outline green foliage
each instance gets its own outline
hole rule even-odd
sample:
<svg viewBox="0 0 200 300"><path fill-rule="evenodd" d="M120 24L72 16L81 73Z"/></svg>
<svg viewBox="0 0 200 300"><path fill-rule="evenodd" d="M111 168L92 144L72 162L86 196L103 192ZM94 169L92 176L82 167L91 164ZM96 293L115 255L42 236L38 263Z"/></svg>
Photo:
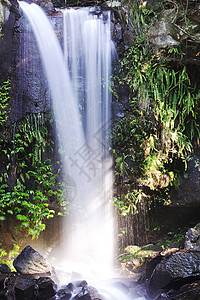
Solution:
<svg viewBox="0 0 200 300"><path fill-rule="evenodd" d="M116 197L115 202L120 212L134 213L136 209L130 209L130 207L134 207L135 203L136 192L138 184L145 186L152 190L168 189L171 185L178 186L179 182L179 168L184 165L186 170L189 155L193 150L193 146L200 137L199 122L199 104L200 92L191 80L185 67L174 68L169 64L169 60L153 52L148 43L147 32L151 21L149 17L153 12L141 7L139 2L135 1L132 5L132 16L133 30L136 36L134 43L126 52L117 70L113 79L116 89L129 90L129 99L126 101L117 97L117 91L115 90L116 101L120 101L124 106L124 117L120 119L114 124L112 137L115 161L115 171L117 184L123 186L124 198ZM175 55L179 55L178 50L174 50ZM134 196L129 197L133 192Z"/></svg>
<svg viewBox="0 0 200 300"><path fill-rule="evenodd" d="M153 254L153 250L146 246L142 247L137 246L133 245L129 245L124 249L124 253L119 256L119 261L123 263L124 263L131 260L135 258L143 258L148 257L152 252Z"/></svg>
<svg viewBox="0 0 200 300"><path fill-rule="evenodd" d="M138 54L139 62L135 59L138 47L134 45L123 60L121 66L121 72L126 74L124 81L119 83L128 85L130 92L130 96L129 100L130 106L129 111L124 118L117 123L114 139L114 145L119 143L123 135L123 131L126 131L126 137L123 142L122 146L128 148L125 152L131 161L144 159L140 166L140 170L148 177L147 181L149 181L148 185L153 189L152 182L156 179L150 176L161 177L165 172L165 164L169 163L175 159L180 159L187 165L187 156L192 150L192 144L196 138L200 136L198 119L199 111L198 99L200 95L195 86L191 86L190 80L185 68L178 71L169 68L164 60L161 64L153 54L150 61L142 60L140 50ZM124 173L121 166L121 174ZM170 181L171 176L167 175ZM124 164L124 169L128 166ZM142 154L139 158L138 153ZM119 158L117 158L117 166ZM131 61L131 67L129 67Z"/></svg>
<svg viewBox="0 0 200 300"><path fill-rule="evenodd" d="M144 193L140 190L138 191L133 189L128 191L125 196L125 199L121 200L119 198L115 197L113 198L114 204L118 211L122 216L125 216L129 214L134 214L138 213L138 206L141 202L142 198L144 195Z"/></svg>
<svg viewBox="0 0 200 300"><path fill-rule="evenodd" d="M17 229L20 230L24 229L33 238L37 238L41 231L45 230L45 220L54 217L56 211L50 208L52 202L62 204L63 200L63 191L61 183L59 181L59 174L60 170L58 162L53 164L50 159L46 159L47 153L53 155L53 142L49 137L48 124L50 124L49 120L45 119L43 115L27 115L21 122L13 125L13 134L9 136L6 131L1 137L0 150L2 159L0 164L3 171L0 177L1 186L0 187L0 220L5 220L7 215L11 215L17 220L18 224Z"/></svg>
<svg viewBox="0 0 200 300"><path fill-rule="evenodd" d="M43 183L34 190L28 190L19 180L11 191L8 190L8 186L9 185L5 184L0 187L0 219L3 220L5 219L7 214L13 215L16 219L20 221L20 225L17 226L17 229L21 230L23 229L27 229L27 233L34 238L36 238L40 235L38 234L45 229L45 224L42 222L46 219L53 217L55 213L55 211L49 208L48 197L48 193L52 193L49 188L43 187ZM48 182L48 179L46 177L46 182Z"/></svg>
<svg viewBox="0 0 200 300"><path fill-rule="evenodd" d="M162 237L157 243L146 245L142 247L131 245L127 246L122 254L120 254L119 259L120 262L124 263L131 260L135 258L143 258L147 257L152 253L156 251L162 251L168 248L178 248L183 241L184 239L184 235L180 233L168 232L168 234L167 235ZM153 228L154 231L160 229L158 228Z"/></svg>
<svg viewBox="0 0 200 300"><path fill-rule="evenodd" d="M13 261L17 256L19 253L19 249L20 249L19 245L15 244L13 244L13 249L8 253L2 248L0 248L0 263L2 264L6 264L10 267L11 271L16 271L13 266ZM2 246L2 243L0 243L0 246Z"/></svg>
<svg viewBox="0 0 200 300"><path fill-rule="evenodd" d="M8 78L8 80L3 82L2 86L0 86L0 126L4 125L8 117L7 112L8 102L10 97L9 96L10 85L10 81Z"/></svg>

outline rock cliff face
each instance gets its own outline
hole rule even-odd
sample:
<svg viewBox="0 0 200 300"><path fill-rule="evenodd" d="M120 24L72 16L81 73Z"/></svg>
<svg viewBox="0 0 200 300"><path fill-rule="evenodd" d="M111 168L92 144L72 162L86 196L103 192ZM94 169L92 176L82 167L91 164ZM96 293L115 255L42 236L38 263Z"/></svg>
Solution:
<svg viewBox="0 0 200 300"><path fill-rule="evenodd" d="M36 45L37 43L33 34L30 26L26 20L24 16L20 15L22 16L16 21L15 26L15 41L16 49L13 54L12 69L11 77L12 91L11 89L13 103L11 116L12 120L16 121L22 118L27 113L42 113L46 112L50 110L50 96L40 57L39 51Z"/></svg>
<svg viewBox="0 0 200 300"><path fill-rule="evenodd" d="M10 1L6 0L8 1L1 1L0 6L0 50L0 63L1 67L0 72L0 82L2 82L5 78L11 74L12 70L12 63L13 57L15 50L14 35L15 31L14 27L15 27L16 20L20 17L18 7L18 3L14 0Z"/></svg>
<svg viewBox="0 0 200 300"><path fill-rule="evenodd" d="M30 27L27 23L19 8L18 2L14 0L10 1L1 1L0 8L0 32L1 36L0 43L0 63L1 67L0 74L0 81L1 83L9 77L11 81L10 120L11 123L21 119L27 113L43 113L50 110L50 97L41 63L39 52L36 46L36 42ZM51 1L32 1L42 6L41 7L45 10L46 14L50 14L55 10ZM56 24L55 17L52 16L54 25L57 26Z"/></svg>

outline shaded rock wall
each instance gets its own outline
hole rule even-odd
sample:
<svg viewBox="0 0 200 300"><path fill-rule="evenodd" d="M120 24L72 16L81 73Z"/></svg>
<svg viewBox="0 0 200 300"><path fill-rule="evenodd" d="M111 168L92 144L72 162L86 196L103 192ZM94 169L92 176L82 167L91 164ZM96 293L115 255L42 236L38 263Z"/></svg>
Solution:
<svg viewBox="0 0 200 300"><path fill-rule="evenodd" d="M0 66L1 64L0 73L0 82L4 81L12 72L12 62L14 54L16 48L15 47L14 39L15 25L17 20L20 16L19 14L18 5L17 1L13 0L14 1L1 1L0 4L0 37L1 35L0 42Z"/></svg>
<svg viewBox="0 0 200 300"><path fill-rule="evenodd" d="M23 16L17 22L18 33L17 34L17 45L14 60L13 66L13 70L11 75L12 91L13 104L12 109L12 120L17 120L23 117L27 113L40 113L48 111L50 108L50 97L46 80L43 70L42 66L39 52L36 46L36 41L29 24L27 22Z"/></svg>

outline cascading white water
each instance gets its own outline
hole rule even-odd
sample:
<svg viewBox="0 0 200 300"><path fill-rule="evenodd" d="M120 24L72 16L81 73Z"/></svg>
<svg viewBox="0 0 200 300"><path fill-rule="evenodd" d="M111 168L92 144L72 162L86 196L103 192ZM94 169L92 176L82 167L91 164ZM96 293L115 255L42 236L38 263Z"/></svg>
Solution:
<svg viewBox="0 0 200 300"><path fill-rule="evenodd" d="M98 273L101 266L108 275L108 269L112 269L114 226L113 221L112 206L109 201L112 193L112 185L111 158L109 154L109 136L110 108L109 83L111 67L111 52L112 44L110 36L110 16L108 12L98 17L92 9L74 10L70 9L63 12L64 26L64 54L48 19L39 6L33 4L29 5L25 2L20 2L20 6L31 24L41 55L51 94L63 159L65 174L70 177L76 190L76 196L70 204L70 217L67 217L67 222L64 232L64 245L61 254L63 259L62 264L66 262L85 263ZM82 116L78 107L83 107Z"/></svg>
<svg viewBox="0 0 200 300"><path fill-rule="evenodd" d="M81 9L67 9L63 11L64 23L64 54L66 63L69 69L71 79L73 84L75 97L77 102L82 109L82 122L85 134L85 144L80 146L72 161L80 170L84 172L84 178L81 179L84 188L79 188L81 193L74 202L79 205L72 211L73 217L71 222L76 224L73 229L73 240L67 244L68 256L73 261L72 253L76 261L89 262L93 269L99 272L100 268L104 268L104 277L105 275L105 265L108 273L108 269L112 270L113 248L113 213L110 201L112 193L112 173L111 169L112 161L109 152L109 141L111 114L109 84L111 72L111 55L113 46L110 34L110 13L106 12L98 17L93 9L89 8ZM87 147L87 155L83 154ZM80 175L76 177L80 180Z"/></svg>

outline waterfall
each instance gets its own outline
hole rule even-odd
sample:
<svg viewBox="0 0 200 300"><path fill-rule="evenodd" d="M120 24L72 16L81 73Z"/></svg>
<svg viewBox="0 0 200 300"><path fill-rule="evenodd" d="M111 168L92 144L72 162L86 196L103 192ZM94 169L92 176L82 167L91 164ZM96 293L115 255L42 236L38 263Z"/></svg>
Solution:
<svg viewBox="0 0 200 300"><path fill-rule="evenodd" d="M79 188L81 195L76 203L78 205L73 212L72 222L76 225L73 229L73 239L69 247L69 255L77 253L76 260L81 258L81 261L89 260L90 264L96 269L104 268L105 274L105 266L111 266L113 254L113 223L112 208L109 202L112 194L112 174L111 170L112 164L111 158L109 154L109 142L111 114L109 84L111 72L111 56L113 45L111 41L110 30L110 12L106 12L99 17L92 8L85 8L81 9L65 9L63 13L64 23L64 54L66 65L68 66L71 80L72 80L76 101L82 109L82 120L85 136L85 144L80 146L73 159L77 159L79 165L77 167L85 172L83 180L84 189ZM82 154L87 144L87 155Z"/></svg>
<svg viewBox="0 0 200 300"><path fill-rule="evenodd" d="M114 223L112 205L110 201L112 194L112 161L110 153L110 139L111 107L109 86L111 71L111 59L113 46L110 33L110 12L96 12L94 8L72 9L64 9L63 14L63 45L60 44L54 31L47 17L39 6L20 1L20 7L31 25L40 53L51 95L56 124L66 179L66 189L73 188L76 194L70 203L70 215L66 217L66 221L63 231L63 242L61 246L59 263L69 269L69 262L77 265L77 271L81 272L80 263L84 263L83 273L86 269L86 265L91 267L90 275L99 273L101 269L105 278L113 268L114 230Z"/></svg>

